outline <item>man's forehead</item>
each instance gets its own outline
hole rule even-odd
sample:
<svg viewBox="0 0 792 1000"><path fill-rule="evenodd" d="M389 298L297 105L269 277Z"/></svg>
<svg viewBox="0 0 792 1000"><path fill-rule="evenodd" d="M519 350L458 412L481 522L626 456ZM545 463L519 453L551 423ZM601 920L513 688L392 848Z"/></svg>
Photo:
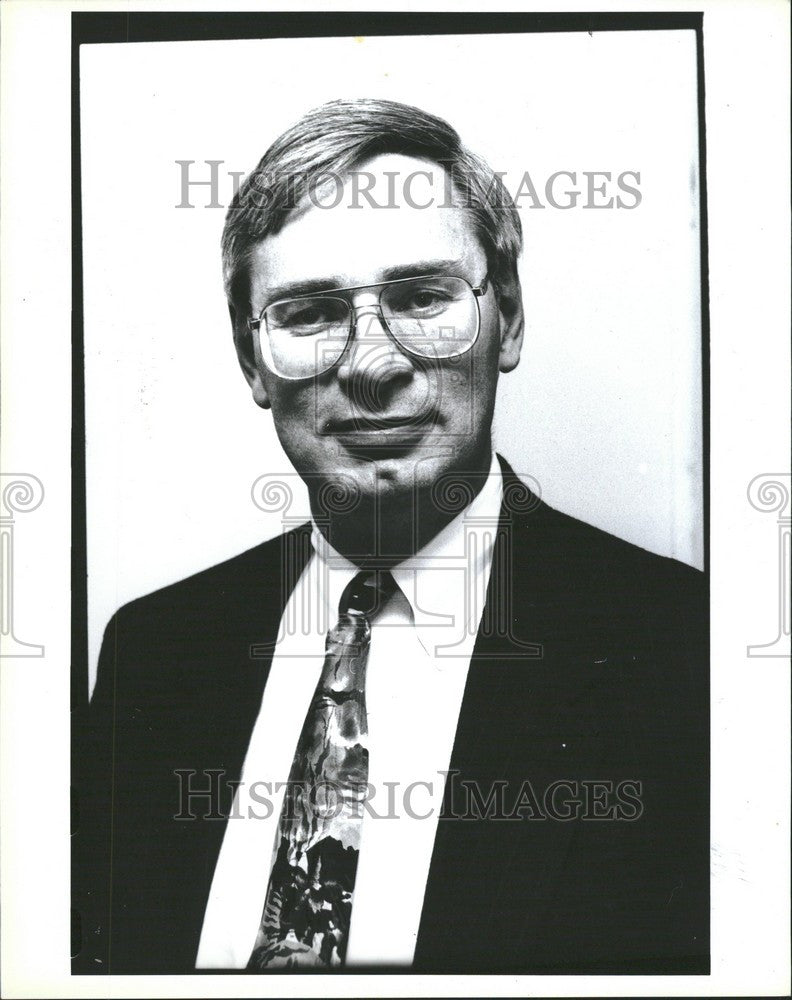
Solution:
<svg viewBox="0 0 792 1000"><path fill-rule="evenodd" d="M389 154L367 160L344 177L331 180L290 214L282 230L261 242L252 256L251 289L254 299L268 294L270 289L292 285L296 282L327 282L327 288L387 281L398 269L405 269L418 262L438 262L438 266L429 270L448 271L457 264L463 276L479 271L486 257L477 237L471 213L447 195L447 174L442 166L418 158Z"/></svg>

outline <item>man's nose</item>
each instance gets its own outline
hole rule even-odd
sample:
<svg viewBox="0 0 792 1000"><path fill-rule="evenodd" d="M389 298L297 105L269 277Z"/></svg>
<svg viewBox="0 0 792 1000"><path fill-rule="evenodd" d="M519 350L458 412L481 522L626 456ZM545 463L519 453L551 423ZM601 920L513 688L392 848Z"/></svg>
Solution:
<svg viewBox="0 0 792 1000"><path fill-rule="evenodd" d="M344 389L349 392L358 406L374 412L387 408L394 391L412 381L415 371L412 361L400 349L389 334L378 305L371 304L355 307L355 328L352 340L337 371L337 378Z"/></svg>

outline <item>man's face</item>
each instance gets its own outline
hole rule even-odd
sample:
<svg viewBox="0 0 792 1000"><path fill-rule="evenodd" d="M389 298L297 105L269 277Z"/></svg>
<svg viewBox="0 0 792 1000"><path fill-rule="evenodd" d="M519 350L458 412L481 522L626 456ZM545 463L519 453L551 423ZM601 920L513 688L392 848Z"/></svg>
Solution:
<svg viewBox="0 0 792 1000"><path fill-rule="evenodd" d="M498 374L516 367L522 338L522 312L518 286L497 299L491 281L478 301L481 319L477 342L463 357L425 360L406 353L389 337L377 308L378 290L350 292L356 318L356 332L342 359L333 369L313 378L289 381L266 369L256 342L253 361L238 340L241 363L258 405L271 408L280 443L299 474L308 480L309 491L326 482L351 481L364 497L408 501L412 489L426 490L444 474L486 472L490 458L490 433ZM488 278L486 257L467 211L460 207L444 207L444 168L412 157L389 154L375 157L357 168L376 178L371 189L374 200L383 205L388 187L386 172L396 173L394 208L375 207L359 194L354 199L350 177L344 183L344 196L333 209L311 204L292 213L281 232L264 240L257 249L251 275L251 314L257 317L269 303L300 294L300 284L321 282L322 290L368 285L411 274L449 274L464 278L475 288ZM431 171L431 188L426 177L417 177L405 200L404 178L416 171ZM430 191L434 202L429 208L416 207L429 200Z"/></svg>

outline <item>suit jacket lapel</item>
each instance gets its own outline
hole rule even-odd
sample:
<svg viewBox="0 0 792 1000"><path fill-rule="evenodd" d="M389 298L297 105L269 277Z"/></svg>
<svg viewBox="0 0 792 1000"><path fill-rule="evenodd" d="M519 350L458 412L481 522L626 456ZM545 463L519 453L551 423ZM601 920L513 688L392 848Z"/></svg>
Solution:
<svg viewBox="0 0 792 1000"><path fill-rule="evenodd" d="M427 885L414 963L415 970L487 972L491 955L498 954L496 972L509 970L509 939L514 941L513 968L525 970L528 959L522 947L527 927L514 925L513 912L524 912L527 923L539 918L547 904L546 886L563 858L571 833L570 825L530 819L532 793L541 798L546 785L557 779L558 664L548 647L558 609L545 601L547 560L540 541L549 509L504 465L504 496L485 607L467 679L446 787L444 817L439 822ZM514 818L504 818L514 811L522 793L524 807Z"/></svg>

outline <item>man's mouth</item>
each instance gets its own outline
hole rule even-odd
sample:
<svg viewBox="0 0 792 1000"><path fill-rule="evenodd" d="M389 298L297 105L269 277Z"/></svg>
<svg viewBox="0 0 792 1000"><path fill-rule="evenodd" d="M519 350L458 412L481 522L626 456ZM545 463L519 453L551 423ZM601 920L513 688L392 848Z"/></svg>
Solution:
<svg viewBox="0 0 792 1000"><path fill-rule="evenodd" d="M323 433L336 439L349 453L368 458L377 457L392 457L409 452L437 424L439 416L435 413L418 415L396 414L392 415L360 416L330 419L324 424Z"/></svg>
<svg viewBox="0 0 792 1000"><path fill-rule="evenodd" d="M353 417L334 419L328 419L323 429L323 433L336 436L351 434L414 433L424 433L427 428L436 424L437 414L425 413L418 415L357 415Z"/></svg>

